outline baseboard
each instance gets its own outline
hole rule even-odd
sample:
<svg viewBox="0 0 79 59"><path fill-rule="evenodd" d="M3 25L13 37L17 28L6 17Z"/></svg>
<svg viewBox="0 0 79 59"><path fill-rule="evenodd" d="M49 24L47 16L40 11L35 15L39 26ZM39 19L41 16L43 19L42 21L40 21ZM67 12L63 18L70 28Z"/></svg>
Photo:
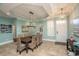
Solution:
<svg viewBox="0 0 79 59"><path fill-rule="evenodd" d="M66 42L57 42L56 40L52 39L53 40L49 39L44 39L42 40L49 41L55 42L55 44L66 45Z"/></svg>
<svg viewBox="0 0 79 59"><path fill-rule="evenodd" d="M55 40L53 39L44 39L42 40L49 41L55 42Z"/></svg>
<svg viewBox="0 0 79 59"><path fill-rule="evenodd" d="M66 45L66 42L55 42L55 44Z"/></svg>
<svg viewBox="0 0 79 59"><path fill-rule="evenodd" d="M0 45L2 45L7 44L13 42L13 40L11 40L9 41L0 43Z"/></svg>

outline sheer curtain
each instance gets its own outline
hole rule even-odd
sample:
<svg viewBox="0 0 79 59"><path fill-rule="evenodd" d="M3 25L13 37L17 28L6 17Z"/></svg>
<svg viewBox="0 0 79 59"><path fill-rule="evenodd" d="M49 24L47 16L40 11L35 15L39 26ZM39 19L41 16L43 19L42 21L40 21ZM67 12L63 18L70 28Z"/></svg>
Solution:
<svg viewBox="0 0 79 59"><path fill-rule="evenodd" d="M47 35L50 36L54 36L54 21L53 20L49 20L48 22L47 20Z"/></svg>

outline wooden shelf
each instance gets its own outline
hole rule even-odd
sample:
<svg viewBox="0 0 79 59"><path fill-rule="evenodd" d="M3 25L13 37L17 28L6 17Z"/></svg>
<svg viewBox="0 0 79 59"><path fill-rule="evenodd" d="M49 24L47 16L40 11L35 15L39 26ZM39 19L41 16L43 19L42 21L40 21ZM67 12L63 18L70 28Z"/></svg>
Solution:
<svg viewBox="0 0 79 59"><path fill-rule="evenodd" d="M35 26L26 26L29 27L37 27Z"/></svg>

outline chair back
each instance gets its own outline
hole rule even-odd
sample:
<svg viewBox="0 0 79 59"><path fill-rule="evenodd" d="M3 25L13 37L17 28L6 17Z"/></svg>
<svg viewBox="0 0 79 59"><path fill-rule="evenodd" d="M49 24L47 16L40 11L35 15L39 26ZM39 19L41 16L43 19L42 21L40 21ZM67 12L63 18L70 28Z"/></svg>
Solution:
<svg viewBox="0 0 79 59"><path fill-rule="evenodd" d="M17 47L19 50L20 45L21 47L21 42L20 38L17 38Z"/></svg>
<svg viewBox="0 0 79 59"><path fill-rule="evenodd" d="M36 36L32 36L32 40L30 44L29 43L29 48L34 49L36 46Z"/></svg>
<svg viewBox="0 0 79 59"><path fill-rule="evenodd" d="M32 43L35 43L36 41L36 36L32 36Z"/></svg>

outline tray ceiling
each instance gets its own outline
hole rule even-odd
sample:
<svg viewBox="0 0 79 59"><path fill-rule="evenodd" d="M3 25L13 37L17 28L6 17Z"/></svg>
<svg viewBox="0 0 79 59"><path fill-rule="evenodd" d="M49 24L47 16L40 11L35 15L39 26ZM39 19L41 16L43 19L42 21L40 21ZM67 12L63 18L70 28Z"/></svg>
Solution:
<svg viewBox="0 0 79 59"><path fill-rule="evenodd" d="M24 4L18 3L1 3L0 6L0 16L9 17L14 17L18 18L19 17L27 19L39 19L48 18L52 18L61 14L61 13L66 14L70 14L75 8L76 4L60 3L28 3ZM61 12L61 7L63 9Z"/></svg>

